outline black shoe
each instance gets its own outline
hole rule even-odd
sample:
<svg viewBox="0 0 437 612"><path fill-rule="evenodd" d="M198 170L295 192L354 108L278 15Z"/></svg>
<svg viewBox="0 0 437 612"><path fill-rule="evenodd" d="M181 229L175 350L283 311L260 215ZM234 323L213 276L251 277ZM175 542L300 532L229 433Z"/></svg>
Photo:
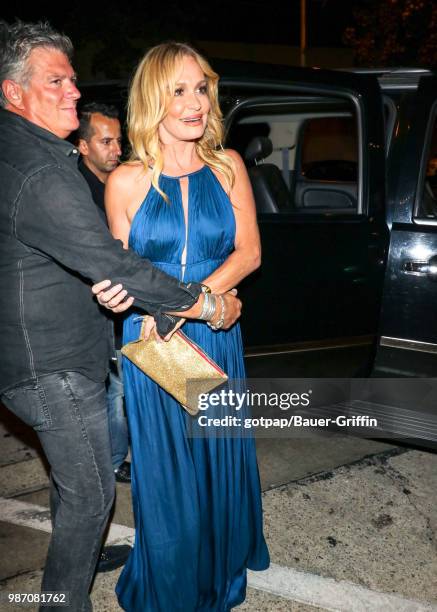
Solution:
<svg viewBox="0 0 437 612"><path fill-rule="evenodd" d="M131 463L126 461L124 461L115 471L114 469L115 477L116 481L122 483L130 483L131 481Z"/></svg>
<svg viewBox="0 0 437 612"><path fill-rule="evenodd" d="M96 572L106 572L114 570L124 565L132 549L129 545L113 545L111 546L107 546L102 549L97 565Z"/></svg>

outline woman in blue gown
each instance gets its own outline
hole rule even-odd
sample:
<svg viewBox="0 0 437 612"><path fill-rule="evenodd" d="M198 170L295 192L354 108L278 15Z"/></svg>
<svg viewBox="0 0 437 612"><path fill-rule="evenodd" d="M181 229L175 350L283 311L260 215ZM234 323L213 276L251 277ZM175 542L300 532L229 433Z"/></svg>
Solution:
<svg viewBox="0 0 437 612"><path fill-rule="evenodd" d="M132 493L136 532L134 548L120 577L116 590L121 608L130 612L225 612L245 601L247 568L261 571L269 566L269 557L262 531L261 496L254 441L247 433L228 435L206 430L203 436L189 437L192 419L171 396L128 361L124 360L124 383L132 453ZM238 153L221 149L221 116L217 100L217 76L205 60L190 47L177 43L167 43L151 49L138 67L130 92L128 122L133 155L130 163L121 166L111 174L106 189L106 202L109 222L113 235L164 271L180 279L204 282L216 294L227 292L259 265L259 240L253 199L245 167ZM239 324L226 331L211 329L203 320L184 323L183 330L219 364L231 379L242 379L245 375ZM138 313L133 312L124 321L124 343L138 338L140 327ZM206 416L234 414L232 408L220 406ZM146 333L154 333L154 321L150 318Z"/></svg>

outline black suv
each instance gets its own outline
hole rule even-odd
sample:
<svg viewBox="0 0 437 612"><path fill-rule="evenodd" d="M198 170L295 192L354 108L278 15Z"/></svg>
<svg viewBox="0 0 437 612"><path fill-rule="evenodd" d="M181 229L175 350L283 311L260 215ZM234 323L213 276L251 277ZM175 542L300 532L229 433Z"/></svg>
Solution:
<svg viewBox="0 0 437 612"><path fill-rule="evenodd" d="M397 377L437 377L437 76L430 71L417 69L333 71L234 63L222 65L212 62L221 75L221 101L226 120L227 146L237 149L246 161L255 196L263 250L262 268L243 283L240 291L245 304L242 322L249 376L257 377L347 377L362 376ZM84 99L118 103L122 108L127 87L115 83L82 88ZM412 437L423 437L419 430Z"/></svg>

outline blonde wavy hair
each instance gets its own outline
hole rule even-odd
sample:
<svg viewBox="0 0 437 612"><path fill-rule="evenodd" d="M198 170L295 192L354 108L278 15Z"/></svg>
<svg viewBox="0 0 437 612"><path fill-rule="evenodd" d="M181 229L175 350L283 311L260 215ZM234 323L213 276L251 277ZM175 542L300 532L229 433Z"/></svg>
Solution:
<svg viewBox="0 0 437 612"><path fill-rule="evenodd" d="M128 135L131 146L130 161L140 161L146 170L152 166L152 186L168 201L167 197L160 188L158 183L164 162L158 134L158 126L167 114L179 74L183 58L187 56L193 57L198 63L206 78L210 110L204 134L195 144L197 154L204 163L222 174L229 192L235 181L234 165L232 159L224 150L222 144L224 131L218 99L218 77L209 64L198 52L188 45L176 42L170 42L158 45L150 49L138 65L130 86L127 117Z"/></svg>

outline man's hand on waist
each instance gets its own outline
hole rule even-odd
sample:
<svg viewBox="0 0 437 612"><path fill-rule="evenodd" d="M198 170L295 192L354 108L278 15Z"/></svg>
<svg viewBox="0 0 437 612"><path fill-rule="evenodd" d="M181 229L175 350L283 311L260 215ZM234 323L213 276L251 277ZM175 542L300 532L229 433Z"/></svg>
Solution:
<svg viewBox="0 0 437 612"><path fill-rule="evenodd" d="M100 305L110 310L115 313L120 313L124 312L131 307L134 301L134 297L127 297L127 292L120 283L111 287L111 281L105 280L93 285L92 290ZM218 314L223 317L222 329L227 329L231 327L241 315L242 302L236 297L238 292L234 289L222 295L223 302L220 301L219 310ZM170 314L187 318L197 319L201 317L205 295L202 293L197 301L190 309L183 312L171 312ZM217 315L214 311L211 321L216 323Z"/></svg>
<svg viewBox="0 0 437 612"><path fill-rule="evenodd" d="M120 313L124 312L131 307L134 301L134 297L127 297L127 292L120 283L111 287L112 284L110 280L105 280L92 285L92 291L100 305L110 310L115 313Z"/></svg>

